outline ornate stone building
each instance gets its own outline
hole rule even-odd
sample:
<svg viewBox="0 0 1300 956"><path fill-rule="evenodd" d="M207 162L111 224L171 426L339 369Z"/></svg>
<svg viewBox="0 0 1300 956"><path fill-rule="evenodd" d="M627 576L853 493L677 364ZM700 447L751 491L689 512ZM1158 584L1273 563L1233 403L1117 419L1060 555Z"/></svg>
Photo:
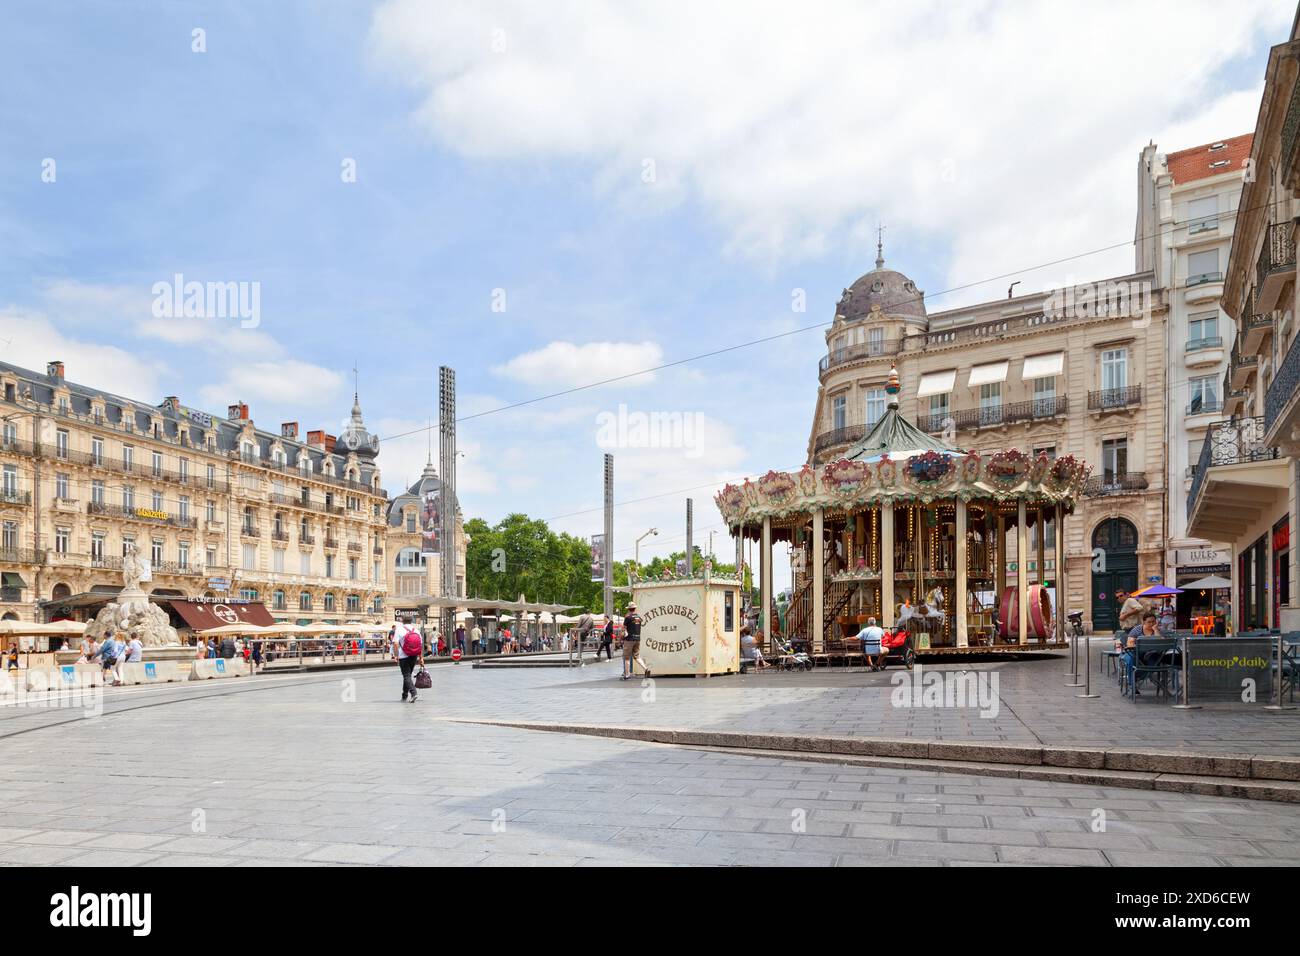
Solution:
<svg viewBox="0 0 1300 956"><path fill-rule="evenodd" d="M1235 341L1223 380L1223 414L1209 426L1186 501L1188 533L1229 545L1233 625L1238 630L1262 628L1300 629L1300 603L1296 583L1300 576L1300 552L1291 538L1300 506L1300 337L1297 333L1297 222L1300 215L1300 30L1296 22L1287 41L1271 49L1246 174L1240 187L1233 243L1220 282L1222 308L1230 318Z"/></svg>
<svg viewBox="0 0 1300 956"><path fill-rule="evenodd" d="M1149 271L1049 293L1016 296L937 313L927 311L923 292L905 274L886 268L881 254L875 267L845 290L826 335L827 353L819 367L820 385L807 449L809 461L818 465L838 458L887 411L885 387L891 366L896 365L902 383L901 410L924 430L984 456L1015 446L1054 457L1069 454L1091 463L1093 471L1074 515L1066 524L1067 610L1079 610L1097 631L1111 627L1117 613L1116 593L1132 590L1163 574L1165 537L1164 416L1164 325L1166 310ZM1035 581L1054 579L1053 562L1041 569L1029 565ZM1106 570L1094 570L1094 550L1106 551ZM1006 552L1015 571L1015 542L1008 539ZM1055 528L1046 527L1048 553L1054 546ZM796 567L796 590L806 576Z"/></svg>
<svg viewBox="0 0 1300 956"><path fill-rule="evenodd" d="M341 437L314 430L301 439L296 422L283 423L277 433L256 428L244 403L230 405L226 418L191 409L172 396L155 406L69 382L57 360L43 374L0 363L0 617L83 616L121 588L122 555L132 542L151 563L152 579L145 588L158 597L232 599L264 603L277 620L343 620L375 617L385 611L387 503L376 461L379 440L366 430L358 403Z"/></svg>
<svg viewBox="0 0 1300 956"><path fill-rule="evenodd" d="M391 608L396 612L422 610L421 597L442 594L441 563L448 549L431 528L438 528L437 516L446 505L443 485L431 461L425 467L421 476L405 493L395 496L388 506L386 536L388 552L392 557L388 565L387 582ZM455 549L457 592L462 596L465 592L466 547L468 543L458 502L452 501L451 506L456 508L456 544Z"/></svg>

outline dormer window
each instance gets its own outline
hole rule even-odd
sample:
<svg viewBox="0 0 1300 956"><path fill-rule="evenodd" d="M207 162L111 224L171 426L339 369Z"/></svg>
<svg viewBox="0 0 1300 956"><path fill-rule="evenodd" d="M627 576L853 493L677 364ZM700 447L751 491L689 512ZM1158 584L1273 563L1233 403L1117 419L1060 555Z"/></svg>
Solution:
<svg viewBox="0 0 1300 956"><path fill-rule="evenodd" d="M876 280L872 285L871 289L873 293L879 293L883 291L884 285L880 280Z"/></svg>

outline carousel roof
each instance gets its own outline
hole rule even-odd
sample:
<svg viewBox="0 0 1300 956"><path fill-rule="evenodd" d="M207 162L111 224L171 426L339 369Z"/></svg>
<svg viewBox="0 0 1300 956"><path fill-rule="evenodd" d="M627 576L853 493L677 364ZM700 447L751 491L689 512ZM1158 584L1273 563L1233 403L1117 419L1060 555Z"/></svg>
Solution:
<svg viewBox="0 0 1300 956"><path fill-rule="evenodd" d="M850 448L845 455L847 459L868 462L876 462L887 456L895 461L930 452L956 456L965 456L963 451L943 440L932 436L915 426L899 413L899 407L895 396L891 394L889 405L886 411L867 436Z"/></svg>
<svg viewBox="0 0 1300 956"><path fill-rule="evenodd" d="M817 508L848 512L861 507L913 502L926 503L950 500L1061 504L1072 510L1091 471L1087 463L1068 455L1053 459L1042 453L1032 456L1012 447L986 457L974 451L964 451L915 427L899 414L897 397L900 389L896 370L892 369L886 389L890 399L886 413L863 440L852 447L846 456L817 468L808 463L796 473L770 471L755 482L746 479L740 488L729 484L714 498L728 526L751 525L765 518L801 520Z"/></svg>

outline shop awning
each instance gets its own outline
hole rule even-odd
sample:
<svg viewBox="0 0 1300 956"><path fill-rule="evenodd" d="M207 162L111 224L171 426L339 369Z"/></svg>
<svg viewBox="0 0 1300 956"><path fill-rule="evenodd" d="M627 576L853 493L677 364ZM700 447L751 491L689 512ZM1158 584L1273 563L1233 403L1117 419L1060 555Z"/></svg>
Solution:
<svg viewBox="0 0 1300 956"><path fill-rule="evenodd" d="M917 397L922 398L933 395L951 393L955 385L956 369L945 371L926 373L922 376L917 392Z"/></svg>
<svg viewBox="0 0 1300 956"><path fill-rule="evenodd" d="M275 623L269 611L259 602L235 603L211 603L177 599L172 599L170 603L187 625L195 630L204 630L230 624L248 624L260 626L269 626Z"/></svg>
<svg viewBox="0 0 1300 956"><path fill-rule="evenodd" d="M1001 383L1006 380L1009 368L1009 359L1000 361L973 366L969 374L968 385L972 388L988 384Z"/></svg>
<svg viewBox="0 0 1300 956"><path fill-rule="evenodd" d="M1026 380L1057 376L1063 374L1064 362L1064 352L1054 353L1025 357L1022 378Z"/></svg>
<svg viewBox="0 0 1300 956"><path fill-rule="evenodd" d="M0 575L0 584L6 588L13 588L24 589L28 587L21 575L15 572L2 572Z"/></svg>

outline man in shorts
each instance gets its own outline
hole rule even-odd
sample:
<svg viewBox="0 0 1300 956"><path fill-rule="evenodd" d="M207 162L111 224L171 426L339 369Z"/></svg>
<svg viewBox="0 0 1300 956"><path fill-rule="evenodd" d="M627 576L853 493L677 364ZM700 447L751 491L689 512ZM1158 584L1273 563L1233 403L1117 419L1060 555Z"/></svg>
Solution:
<svg viewBox="0 0 1300 956"><path fill-rule="evenodd" d="M643 667L645 677L651 677L651 671L639 654L640 637L642 624L642 619L637 612L637 607L635 603L630 603L627 608L627 613L624 620L624 636L622 644L623 673L620 679L624 681L635 676L635 664L638 663Z"/></svg>

